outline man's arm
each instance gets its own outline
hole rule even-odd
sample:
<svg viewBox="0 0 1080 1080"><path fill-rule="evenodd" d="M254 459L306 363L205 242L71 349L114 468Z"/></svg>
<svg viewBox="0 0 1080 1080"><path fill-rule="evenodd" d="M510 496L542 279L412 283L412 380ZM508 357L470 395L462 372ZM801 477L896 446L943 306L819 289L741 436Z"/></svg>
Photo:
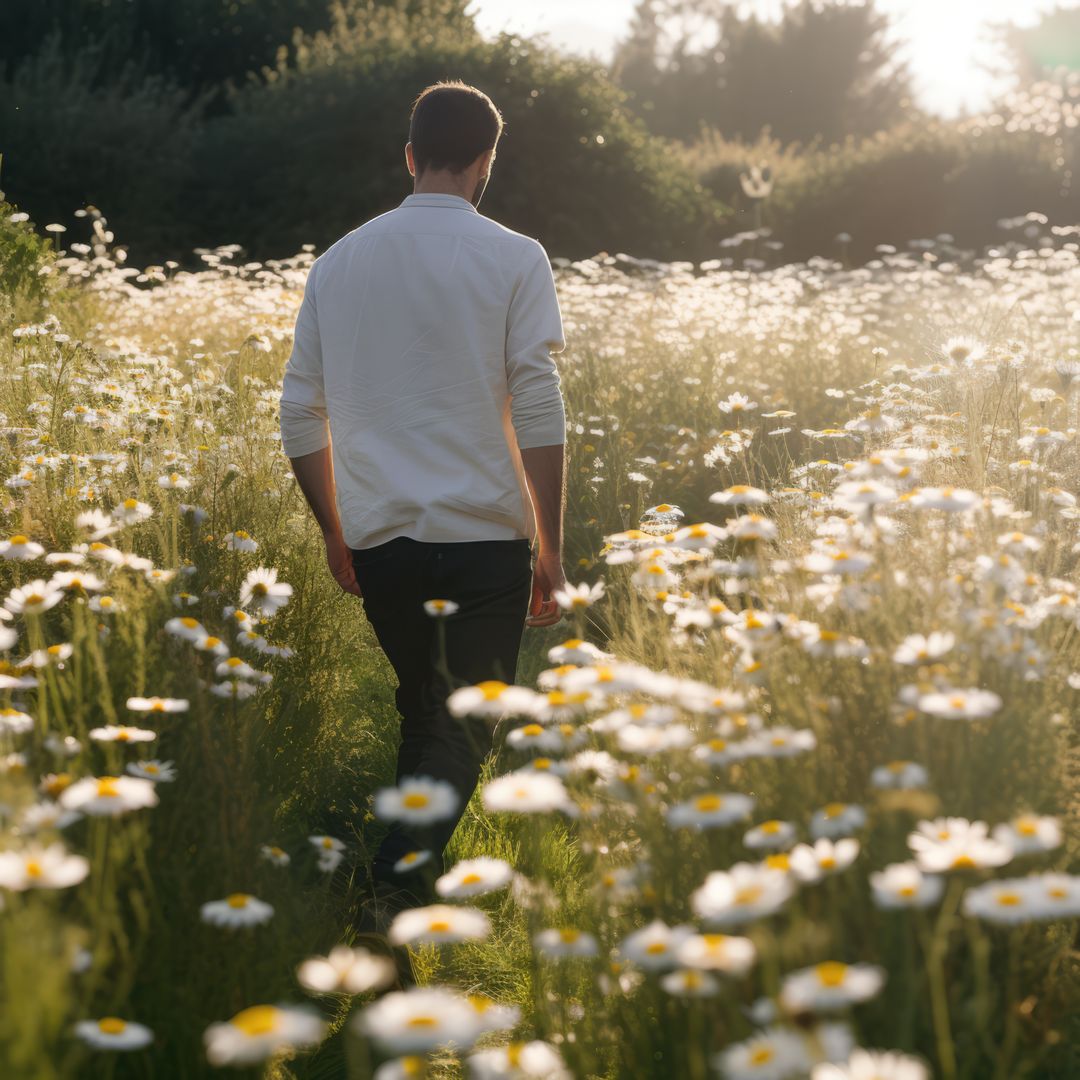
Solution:
<svg viewBox="0 0 1080 1080"><path fill-rule="evenodd" d="M534 586L527 626L551 625L562 617L553 595L554 591L565 587L565 578L562 566L562 537L565 500L565 446L561 443L556 445L522 448L521 457L536 511L539 547L534 568Z"/></svg>
<svg viewBox="0 0 1080 1080"><path fill-rule="evenodd" d="M541 244L529 243L508 310L506 356L508 389L511 396L511 417L536 514L539 546L534 571L533 592L527 626L544 626L558 622L562 615L552 593L565 585L561 559L565 480L565 409L560 387L560 377L552 355L565 347L560 310L550 263Z"/></svg>
<svg viewBox="0 0 1080 1080"><path fill-rule="evenodd" d="M361 596L361 591L355 577L351 554L344 539L336 506L331 449L326 447L312 453L289 459L297 482L323 534L329 568L333 576L343 590Z"/></svg>
<svg viewBox="0 0 1080 1080"><path fill-rule="evenodd" d="M345 591L360 595L352 565L351 556L344 540L336 506L328 420L324 388L321 344L316 313L314 284L317 262L309 274L302 303L295 325L293 349L285 369L279 414L283 448L289 459L299 486L323 533L329 567L334 578Z"/></svg>

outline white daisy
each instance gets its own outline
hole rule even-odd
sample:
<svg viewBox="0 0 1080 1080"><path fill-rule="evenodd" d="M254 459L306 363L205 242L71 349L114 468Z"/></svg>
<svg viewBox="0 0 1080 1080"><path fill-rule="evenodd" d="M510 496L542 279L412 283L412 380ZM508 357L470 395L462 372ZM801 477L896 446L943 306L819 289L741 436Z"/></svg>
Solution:
<svg viewBox="0 0 1080 1080"><path fill-rule="evenodd" d="M397 945L442 944L485 939L490 932L490 923L486 915L477 908L435 904L423 907L405 909L395 916L388 931L388 937L391 943Z"/></svg>
<svg viewBox="0 0 1080 1080"><path fill-rule="evenodd" d="M297 978L301 985L310 992L319 994L340 993L356 995L384 988L394 981L396 973L393 962L389 957L372 953L368 950L339 945L330 951L329 955L312 957L300 964L297 970Z"/></svg>
<svg viewBox="0 0 1080 1080"><path fill-rule="evenodd" d="M256 1065L282 1049L312 1046L320 1042L327 1027L318 1015L306 1009L289 1006L256 1005L243 1010L227 1022L212 1024L204 1034L207 1058L213 1067Z"/></svg>
<svg viewBox="0 0 1080 1080"><path fill-rule="evenodd" d="M223 899L204 903L200 907L200 915L203 921L213 925L229 928L245 927L264 924L270 920L275 912L273 906L251 895L243 893L234 893Z"/></svg>
<svg viewBox="0 0 1080 1080"><path fill-rule="evenodd" d="M61 793L59 801L64 808L93 816L113 816L133 810L152 807L158 805L158 797L153 783L147 780L126 776L120 777L105 776L101 777L87 777L73 783Z"/></svg>
<svg viewBox="0 0 1080 1080"><path fill-rule="evenodd" d="M24 891L30 889L53 889L66 888L82 882L89 873L89 862L85 857L68 853L62 844L56 843L46 846L32 845L22 850L0 852L0 887L15 891Z"/></svg>
<svg viewBox="0 0 1080 1080"><path fill-rule="evenodd" d="M99 1020L90 1020L78 1021L74 1026L75 1034L88 1045L98 1050L127 1051L143 1048L153 1042L153 1033L149 1028L143 1025L115 1017L106 1017Z"/></svg>
<svg viewBox="0 0 1080 1080"><path fill-rule="evenodd" d="M503 860L484 856L458 862L450 871L435 880L435 889L439 896L451 899L461 899L486 894L505 887L512 880L514 872L512 867Z"/></svg>
<svg viewBox="0 0 1080 1080"><path fill-rule="evenodd" d="M460 797L449 782L428 777L404 777L398 787L387 787L376 792L374 800L374 812L377 818L389 821L401 821L418 825L426 825L449 818L456 812Z"/></svg>

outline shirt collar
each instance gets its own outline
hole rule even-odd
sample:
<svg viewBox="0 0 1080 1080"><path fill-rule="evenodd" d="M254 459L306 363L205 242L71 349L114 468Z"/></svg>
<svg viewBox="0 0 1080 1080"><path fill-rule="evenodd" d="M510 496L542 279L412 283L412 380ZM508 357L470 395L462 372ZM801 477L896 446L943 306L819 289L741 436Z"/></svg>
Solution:
<svg viewBox="0 0 1080 1080"><path fill-rule="evenodd" d="M399 207L424 206L438 206L465 209L475 213L480 213L472 202L460 196L448 193L436 193L416 193L406 196L401 203Z"/></svg>

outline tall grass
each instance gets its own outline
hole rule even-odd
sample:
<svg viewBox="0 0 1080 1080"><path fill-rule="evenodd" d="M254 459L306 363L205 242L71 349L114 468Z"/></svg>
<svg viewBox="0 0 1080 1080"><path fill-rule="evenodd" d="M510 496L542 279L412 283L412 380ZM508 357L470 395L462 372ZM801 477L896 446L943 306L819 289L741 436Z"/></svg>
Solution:
<svg viewBox="0 0 1080 1080"><path fill-rule="evenodd" d="M481 786L510 769L560 774L571 798L564 813L493 812L478 793L454 839L448 863L487 854L515 868L513 888L476 899L493 927L483 940L414 949L419 978L513 1005L512 1038L545 1040L578 1077L805 1075L858 1046L903 1050L945 1077L1073 1076L1080 1005L1074 919L1048 919L1030 898L1012 927L977 916L967 898L986 880L1077 871L1077 649L1076 244L1050 232L965 265L917 253L889 255L856 272L822 260L758 272L611 257L560 265L558 279L569 346L561 361L571 431L566 566L573 583L605 581L603 598L574 608L560 627L527 633L517 682L538 688L539 721L561 749L500 749ZM47 299L6 291L0 343L4 530L17 540L0 561L1 594L62 571L46 554L83 554L79 572L100 577L40 614L13 614L0 694L34 725L6 724L1 797L6 852L53 840L89 860L87 877L70 888L5 889L0 921L0 1045L9 1076L207 1076L203 1031L253 1005L303 1002L295 966L346 937L353 912L347 868L362 865L380 836L370 797L394 775L393 678L353 600L335 589L277 438L276 395L310 251L277 263L237 265L235 249L205 251L202 273L126 269L94 213L92 237L53 262ZM778 911L722 928L753 943L755 963L700 998L676 992L670 976L691 970L690 988L709 990L709 971L636 949L627 936L651 923L709 929L695 896L709 873L768 857L743 839L755 823L786 821L807 841L813 814L836 803L861 808L854 865L795 887ZM1065 840L997 867L947 869L938 901L906 912L882 909L870 875L912 857L908 834L942 815L1002 826L1024 813L1055 819ZM371 997L315 1002L328 1032L314 1052L282 1051L249 1071L272 1078L367 1076L388 1054L352 1030ZM156 807L55 821L65 789L151 758L175 763L176 780L156 783ZM792 971L827 961L874 964L886 975L879 991L850 1009L792 1008L780 992ZM246 623L282 654L246 649L235 613L249 572L273 567L293 591L281 610ZM753 795L751 818L713 829L673 828L670 807L716 793ZM147 1025L154 1039L138 1051L94 1050L72 1032L74 1022L113 1016ZM274 906L266 924L232 932L202 921L202 903L247 893ZM218 675L219 658L165 628L187 615L271 680ZM596 937L596 956L552 961L535 946L535 934L550 928ZM488 1074L464 1047L408 1066L435 1075L525 1075L526 1063ZM998 695L984 717L946 719L933 710L976 687ZM97 508L121 523L129 499L149 512L96 542L78 516ZM910 634L951 634L952 646L908 665L894 658ZM342 870L324 873L308 837L329 834L348 845ZM927 782L885 787L875 770L901 760L920 764ZM155 732L153 743L100 741L91 731L124 723ZM131 697L183 698L182 713L133 713ZM928 488L975 492L967 510L938 510ZM763 490L762 526L751 529L743 486ZM792 757L776 755L788 727L815 747ZM881 484L876 506L840 483ZM610 659L579 657L574 639L593 641ZM252 687L244 699L217 697L213 686ZM715 1055L755 1036L740 1062ZM258 542L254 553L231 547L238 529ZM287 867L262 857L264 844L288 853ZM506 1045L506 1030L481 1036L479 1046Z"/></svg>

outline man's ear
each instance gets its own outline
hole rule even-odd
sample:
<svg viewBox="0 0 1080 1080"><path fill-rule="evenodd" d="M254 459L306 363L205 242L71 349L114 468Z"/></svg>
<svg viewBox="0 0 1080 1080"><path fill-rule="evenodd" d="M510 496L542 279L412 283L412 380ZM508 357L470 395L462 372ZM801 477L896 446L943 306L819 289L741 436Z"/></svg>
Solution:
<svg viewBox="0 0 1080 1080"><path fill-rule="evenodd" d="M413 156L412 146L411 142L407 142L405 148L406 165L410 175L415 177L415 170Z"/></svg>

